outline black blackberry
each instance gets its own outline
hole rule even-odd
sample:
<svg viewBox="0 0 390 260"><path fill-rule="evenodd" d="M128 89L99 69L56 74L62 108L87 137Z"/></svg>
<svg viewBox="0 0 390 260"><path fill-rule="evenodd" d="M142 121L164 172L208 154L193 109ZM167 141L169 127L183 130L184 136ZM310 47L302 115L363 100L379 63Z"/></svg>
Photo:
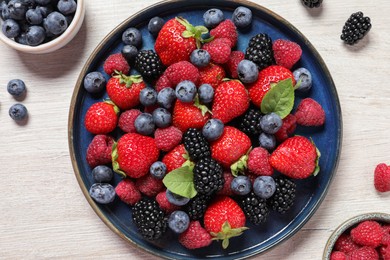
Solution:
<svg viewBox="0 0 390 260"><path fill-rule="evenodd" d="M193 170L194 176L194 182L195 188L199 194L210 195L222 189L224 183L223 170L221 166L214 160L209 157L207 157L199 160L195 165Z"/></svg>
<svg viewBox="0 0 390 260"><path fill-rule="evenodd" d="M164 67L158 55L152 50L142 50L140 51L139 51L135 59L135 69L147 80L153 80L158 78L163 72Z"/></svg>
<svg viewBox="0 0 390 260"><path fill-rule="evenodd" d="M186 206L185 210L188 214L191 220L198 220L202 218L205 212L212 197L208 195L200 194L199 194L190 200Z"/></svg>
<svg viewBox="0 0 390 260"><path fill-rule="evenodd" d="M275 63L274 59L274 55L272 47L272 40L267 34L263 33L253 36L250 40L247 49L246 48L245 58L254 62L258 66L259 70L261 70Z"/></svg>
<svg viewBox="0 0 390 260"><path fill-rule="evenodd" d="M241 199L241 206L245 214L249 220L252 224L258 225L264 222L265 222L266 219L269 213L269 211L266 200L259 197L253 192L252 192L247 195Z"/></svg>
<svg viewBox="0 0 390 260"><path fill-rule="evenodd" d="M197 161L202 158L209 157L211 156L211 152L209 144L207 140L199 130L193 128L189 128L184 134L183 137L183 141L185 148L189 155L190 159L196 162Z"/></svg>
<svg viewBox="0 0 390 260"><path fill-rule="evenodd" d="M342 33L340 38L346 43L350 45L354 45L356 43L366 35L371 28L371 24L370 19L369 17L364 17L362 12L358 12L351 14L351 15L345 23L344 27L343 28Z"/></svg>
<svg viewBox="0 0 390 260"><path fill-rule="evenodd" d="M306 6L310 8L315 8L313 7L317 8L320 7L323 1L324 0L301 0L302 3Z"/></svg>
<svg viewBox="0 0 390 260"><path fill-rule="evenodd" d="M257 109L250 108L241 119L241 121L239 127L240 130L249 135L255 136L260 134L261 133L260 120L262 116L262 113Z"/></svg>
<svg viewBox="0 0 390 260"><path fill-rule="evenodd" d="M282 214L289 210L294 203L295 199L296 191L296 185L292 180L287 178L283 176L279 176L274 179L275 180L276 188L274 195L269 199L268 200L269 206L274 210Z"/></svg>
<svg viewBox="0 0 390 260"><path fill-rule="evenodd" d="M132 213L133 220L138 229L138 230L143 237L149 240L155 240L161 238L166 230L167 225L167 221L163 211L160 208L156 201L148 198L143 198L134 205Z"/></svg>

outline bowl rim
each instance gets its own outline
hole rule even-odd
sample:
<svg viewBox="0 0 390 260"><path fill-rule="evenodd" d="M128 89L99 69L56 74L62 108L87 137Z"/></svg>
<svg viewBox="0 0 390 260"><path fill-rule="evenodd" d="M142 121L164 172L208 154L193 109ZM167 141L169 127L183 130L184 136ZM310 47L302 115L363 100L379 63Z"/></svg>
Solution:
<svg viewBox="0 0 390 260"><path fill-rule="evenodd" d="M85 14L85 0L77 0L77 8L72 21L67 29L58 37L46 43L35 46L24 45L16 42L13 40L7 37L0 31L0 40L4 43L10 47L19 51L33 53L43 53L54 48L62 43L65 39L69 37L68 41L72 40L72 34L81 27L79 24L83 22ZM0 18L0 26L3 22Z"/></svg>
<svg viewBox="0 0 390 260"><path fill-rule="evenodd" d="M388 213L376 212L370 212L368 213L363 213L352 217L339 224L329 237L325 246L323 254L323 259L325 260L329 260L330 258L331 253L335 243L337 240L337 238L347 230L353 226L363 221L369 220L384 221L389 222L390 224L390 214Z"/></svg>

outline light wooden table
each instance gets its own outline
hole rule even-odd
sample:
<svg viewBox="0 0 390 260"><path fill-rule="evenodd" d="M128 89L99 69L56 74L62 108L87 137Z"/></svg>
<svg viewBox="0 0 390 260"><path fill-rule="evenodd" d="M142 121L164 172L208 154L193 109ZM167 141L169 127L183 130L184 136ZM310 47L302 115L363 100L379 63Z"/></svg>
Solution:
<svg viewBox="0 0 390 260"><path fill-rule="evenodd" d="M50 259L54 258L81 259L157 259L156 257L132 247L107 228L90 207L80 189L73 172L69 155L67 129L68 111L75 82L85 61L95 47L109 31L130 15L158 1L110 1L97 0L86 2L87 12L85 22L79 34L68 46L52 54L36 56L17 52L0 43L0 165L1 169L0 228L0 259ZM305 34L322 56L330 70L337 87L343 113L344 131L342 152L337 173L326 198L319 209L307 224L290 239L274 249L254 259L321 259L324 246L331 232L342 222L348 218L363 212L390 212L389 204L390 194L378 194L373 187L373 170L380 161L390 163L389 147L390 109L390 51L390 35L387 28L390 23L390 5L384 0L369 1L361 0L344 1L325 0L322 9L310 12L297 1L275 0L257 0L256 2L283 16ZM359 10L372 18L373 28L364 42L353 48L344 46L339 38L342 26L350 14ZM13 78L22 78L27 84L28 94L24 102L30 113L28 124L21 126L12 121L8 115L8 109L16 101L6 92L6 83Z"/></svg>

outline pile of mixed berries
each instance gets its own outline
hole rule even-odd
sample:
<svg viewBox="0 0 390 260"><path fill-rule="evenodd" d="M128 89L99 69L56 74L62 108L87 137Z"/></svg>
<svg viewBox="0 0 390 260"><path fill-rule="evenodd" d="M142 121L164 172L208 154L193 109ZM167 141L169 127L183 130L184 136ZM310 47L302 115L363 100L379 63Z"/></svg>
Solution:
<svg viewBox="0 0 390 260"><path fill-rule="evenodd" d="M319 152L312 140L306 137L294 135L297 125L319 129L325 122L325 113L321 105L312 98L306 97L293 110L296 90L308 97L312 84L312 75L306 68L294 68L301 57L302 49L297 43L284 39L272 39L265 33L253 35L244 51L235 49L241 31L252 23L252 11L245 7L238 7L229 20L220 9L209 9L204 14L204 25L195 26L181 16L165 21L158 17L151 19L148 25L149 32L156 38L153 49L142 49L142 36L138 28L128 28L122 34L122 52L109 55L102 66L105 73L91 71L84 77L84 87L91 95L105 90L109 99L91 104L84 117L85 127L94 137L88 147L86 159L91 168L95 182L90 189L90 195L95 201L105 204L113 202L116 196L123 202L132 207L132 220L141 235L148 240L160 239L169 228L178 235L178 240L186 248L193 249L208 246L215 240L221 240L224 248L228 246L229 238L241 235L247 228L247 220L257 226L265 222L270 211L285 213L294 205L298 180L307 178L318 173ZM123 178L115 187L110 184L114 171ZM115 140L112 131L122 133ZM139 74L128 75L133 67Z"/></svg>

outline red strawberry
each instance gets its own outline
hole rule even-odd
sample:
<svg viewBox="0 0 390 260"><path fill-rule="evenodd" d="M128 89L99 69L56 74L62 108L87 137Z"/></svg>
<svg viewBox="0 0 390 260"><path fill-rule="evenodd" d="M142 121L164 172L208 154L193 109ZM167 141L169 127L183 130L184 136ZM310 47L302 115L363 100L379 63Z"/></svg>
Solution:
<svg viewBox="0 0 390 260"><path fill-rule="evenodd" d="M188 229L179 235L179 240L180 244L181 244L188 249L195 249L205 247L211 244L212 242L212 238L210 234L202 227L199 221L191 221L189 225Z"/></svg>
<svg viewBox="0 0 390 260"><path fill-rule="evenodd" d="M128 74L130 70L130 67L128 63L121 53L117 53L109 56L105 61L103 65L103 68L105 72L109 75L111 75L116 71L120 72L124 74Z"/></svg>
<svg viewBox="0 0 390 260"><path fill-rule="evenodd" d="M160 192L156 195L156 200L160 207L164 212L168 214L176 210L180 209L180 207L173 204L169 202L166 196L166 190L164 190Z"/></svg>
<svg viewBox="0 0 390 260"><path fill-rule="evenodd" d="M178 168L179 168L188 160L183 157L187 154L187 153L185 149L184 144L181 144L177 146L163 157L162 162L166 165L167 169L167 173L168 173Z"/></svg>
<svg viewBox="0 0 390 260"><path fill-rule="evenodd" d="M214 98L212 109L213 118L220 119L223 123L227 123L233 119L241 115L248 109L249 105L249 99L247 90L241 82L237 80L229 80L231 81L226 81L220 84L215 91Z"/></svg>
<svg viewBox="0 0 390 260"><path fill-rule="evenodd" d="M237 69L239 63L245 58L245 54L243 52L239 51L232 51L230 55L229 59L226 64L227 70L232 78L236 79L238 78L238 74Z"/></svg>
<svg viewBox="0 0 390 260"><path fill-rule="evenodd" d="M197 29L193 26L186 20L180 17L177 17L166 22L160 31L157 38L154 46L156 51L162 62L166 67L177 62L187 60L188 62L191 52L197 48L197 40L194 36L198 34ZM207 30L204 26L202 29Z"/></svg>
<svg viewBox="0 0 390 260"><path fill-rule="evenodd" d="M219 24L218 26L210 31L210 35L214 37L214 39L222 38L226 38L229 39L230 43L230 48L232 48L236 45L237 41L238 35L236 28L234 24L231 20L227 19Z"/></svg>
<svg viewBox="0 0 390 260"><path fill-rule="evenodd" d="M164 74L175 89L176 85L185 80L187 80L191 81L196 84L198 83L199 77L199 72L198 68L194 66L194 65L187 61L180 61L169 66L164 73Z"/></svg>
<svg viewBox="0 0 390 260"><path fill-rule="evenodd" d="M159 192L163 190L164 186L164 185L160 179L154 178L151 174L147 174L147 175L141 177L137 179L136 178L135 184L141 193L147 196L151 197L155 197Z"/></svg>
<svg viewBox="0 0 390 260"><path fill-rule="evenodd" d="M286 68L291 69L296 62L300 59L302 54L302 50L300 46L296 43L291 41L280 39L279 39L275 41L274 42L272 46L276 63L278 65L282 66Z"/></svg>
<svg viewBox="0 0 390 260"><path fill-rule="evenodd" d="M230 53L231 53L230 40L226 38L220 38L212 41L208 43L204 44L202 48L207 51L210 55L212 63L213 62L219 64L223 64L229 61Z"/></svg>
<svg viewBox="0 0 390 260"><path fill-rule="evenodd" d="M251 141L249 137L238 129L231 126L225 126L222 134L220 138L212 143L211 144L212 158L219 162L223 167L228 168L234 163L238 161L242 156L246 154L251 146Z"/></svg>
<svg viewBox="0 0 390 260"><path fill-rule="evenodd" d="M378 164L375 170L374 175L374 185L376 190L380 192L385 192L390 191L390 167L383 163L379 164Z"/></svg>
<svg viewBox="0 0 390 260"><path fill-rule="evenodd" d="M223 173L224 183L223 188L219 191L216 193L219 195L229 196L233 196L234 194L231 188L231 182L233 181L234 177L230 171L226 171Z"/></svg>
<svg viewBox="0 0 390 260"><path fill-rule="evenodd" d="M248 157L247 166L249 171L256 175L268 176L272 175L274 171L269 161L270 154L267 150L261 147L256 147L249 153Z"/></svg>
<svg viewBox="0 0 390 260"><path fill-rule="evenodd" d="M125 110L135 107L139 104L139 95L142 89L146 87L146 85L142 79L142 77L138 75L128 76L123 75L125 74L119 74L114 76L109 79L106 85L106 89L107 93L110 98L120 109Z"/></svg>
<svg viewBox="0 0 390 260"><path fill-rule="evenodd" d="M275 133L275 136L278 142L282 142L289 138L295 132L296 128L296 117L292 114L290 114L284 118L283 121L282 127Z"/></svg>
<svg viewBox="0 0 390 260"><path fill-rule="evenodd" d="M164 74L160 76L155 85L156 91L158 92L162 90L163 89L168 87L173 88L172 84L169 80L167 76Z"/></svg>
<svg viewBox="0 0 390 260"><path fill-rule="evenodd" d="M301 136L296 136L289 138L277 147L275 151L271 154L270 161L273 168L285 175L291 178L298 179L303 179L317 173L319 169L318 164L318 156L316 146L308 138Z"/></svg>
<svg viewBox="0 0 390 260"><path fill-rule="evenodd" d="M131 180L127 178L117 183L119 184L115 187L115 191L118 196L121 200L127 204L131 205L135 205L141 198L141 194L140 192L132 180Z"/></svg>
<svg viewBox="0 0 390 260"><path fill-rule="evenodd" d="M335 250L343 252L347 254L361 247L354 242L349 234L341 234L335 243L334 248Z"/></svg>
<svg viewBox="0 0 390 260"><path fill-rule="evenodd" d="M200 71L199 85L206 84L210 84L214 89L214 91L221 82L222 84L222 82L226 75L224 70L221 66L214 64L210 63L207 67L203 68L200 68L199 73Z"/></svg>
<svg viewBox="0 0 390 260"><path fill-rule="evenodd" d="M370 221L369 220L361 222L358 226L357 226L351 230L350 234L353 241L357 244L363 246L373 247L374 248L380 245L383 237L383 231L381 226L378 222L374 221Z"/></svg>
<svg viewBox="0 0 390 260"><path fill-rule="evenodd" d="M377 251L374 248L365 246L351 252L349 260L379 260L379 256Z"/></svg>
<svg viewBox="0 0 390 260"><path fill-rule="evenodd" d="M347 260L349 259L347 255L344 253L339 251L335 251L333 252L332 252L330 256L330 260Z"/></svg>
<svg viewBox="0 0 390 260"><path fill-rule="evenodd" d="M84 122L86 128L90 133L95 134L106 134L111 132L115 129L117 124L118 118L117 114L119 113L119 109L115 105L115 104L109 101L105 101L103 102L99 102L95 103L89 107L86 113Z"/></svg>
<svg viewBox="0 0 390 260"><path fill-rule="evenodd" d="M223 248L227 248L229 243L229 238L241 235L246 229L245 224L246 218L244 213L240 206L232 199L226 196L221 196L211 203L207 209L204 215L204 222L205 228L214 238L219 240L223 240L222 244Z"/></svg>
<svg viewBox="0 0 390 260"><path fill-rule="evenodd" d="M137 109L132 109L124 112L119 116L118 127L123 131L127 133L135 133L136 131L134 124L136 119L141 113L141 111Z"/></svg>
<svg viewBox="0 0 390 260"><path fill-rule="evenodd" d="M113 157L113 167L115 171L123 176L129 175L127 176L134 178L139 178L149 173L150 166L156 161L158 160L159 155L159 151L156 146L154 139L150 137L145 136L135 133L127 133L120 138L117 143L113 150L112 159Z"/></svg>
<svg viewBox="0 0 390 260"><path fill-rule="evenodd" d="M316 101L310 98L304 98L299 104L296 110L295 115L298 124L306 126L320 126L324 124L325 122L325 112L320 104Z"/></svg>
<svg viewBox="0 0 390 260"><path fill-rule="evenodd" d="M271 87L271 83L277 83L282 80L289 78L291 78L293 82L293 85L295 85L295 80L293 75L291 71L284 67L276 65L272 65L264 69L259 72L258 80L254 83L249 86L248 89L250 98L253 104L260 107L262 100L264 96L268 91Z"/></svg>
<svg viewBox="0 0 390 260"><path fill-rule="evenodd" d="M99 165L103 165L108 164L112 162L111 155L112 147L114 143L114 139L111 137L107 135L96 135L92 140L87 149L86 159L90 167L93 168Z"/></svg>
<svg viewBox="0 0 390 260"><path fill-rule="evenodd" d="M182 139L182 132L177 128L173 126L169 126L171 127L163 128L157 128L154 134L157 148L163 151L167 152L179 145Z"/></svg>
<svg viewBox="0 0 390 260"><path fill-rule="evenodd" d="M173 112L173 125L183 132L187 131L190 128L194 128L201 129L210 117L210 114L206 112L203 116L201 109L194 105L194 102L188 103L181 102L180 100L176 100Z"/></svg>

